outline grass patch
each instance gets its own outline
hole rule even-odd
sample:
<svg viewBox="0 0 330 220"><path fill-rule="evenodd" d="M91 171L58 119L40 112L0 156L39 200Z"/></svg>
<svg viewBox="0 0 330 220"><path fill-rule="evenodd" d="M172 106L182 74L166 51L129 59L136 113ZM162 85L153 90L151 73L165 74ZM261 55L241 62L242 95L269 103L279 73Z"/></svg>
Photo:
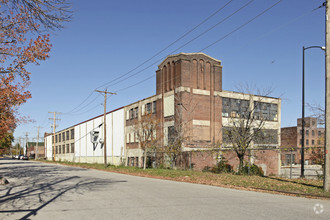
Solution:
<svg viewBox="0 0 330 220"><path fill-rule="evenodd" d="M84 168L101 170L132 175L154 178L164 179L178 181L226 187L252 190L256 190L279 191L283 193L294 194L302 194L306 196L325 197L330 198L330 192L324 192L323 188L323 180L296 179L289 179L277 177L271 177L249 176L222 173L224 174L218 174L206 172L187 170L157 169L149 169L143 170L142 168L121 166L109 166L105 168L103 164L76 163L70 162L58 162L46 161L48 162Z"/></svg>

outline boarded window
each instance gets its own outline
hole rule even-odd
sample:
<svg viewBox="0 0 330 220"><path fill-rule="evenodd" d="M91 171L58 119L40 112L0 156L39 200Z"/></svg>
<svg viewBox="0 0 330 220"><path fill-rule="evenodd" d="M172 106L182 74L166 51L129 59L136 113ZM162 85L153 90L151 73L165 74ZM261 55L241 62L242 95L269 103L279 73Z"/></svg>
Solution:
<svg viewBox="0 0 330 220"><path fill-rule="evenodd" d="M278 112L277 110L278 106L277 104L261 102L254 101L254 114L255 118L259 120L276 121L278 120Z"/></svg>
<svg viewBox="0 0 330 220"><path fill-rule="evenodd" d="M149 114L151 113L152 109L152 103L147 103L146 106L146 113Z"/></svg>
<svg viewBox="0 0 330 220"><path fill-rule="evenodd" d="M255 144L267 144L265 145L272 144L278 144L278 130L274 129L262 129L257 135L255 142Z"/></svg>
<svg viewBox="0 0 330 220"><path fill-rule="evenodd" d="M153 105L152 103L153 108L152 113L156 113L156 101L153 101Z"/></svg>
<svg viewBox="0 0 330 220"><path fill-rule="evenodd" d="M228 98L222 98L222 116L224 117L243 118L247 117L249 113L249 101L247 100L236 99Z"/></svg>

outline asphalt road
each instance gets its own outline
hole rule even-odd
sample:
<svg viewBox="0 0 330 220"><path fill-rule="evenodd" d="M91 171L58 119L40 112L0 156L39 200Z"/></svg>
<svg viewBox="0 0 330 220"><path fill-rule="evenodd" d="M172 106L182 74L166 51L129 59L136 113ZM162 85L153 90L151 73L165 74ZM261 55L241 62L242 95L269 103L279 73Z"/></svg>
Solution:
<svg viewBox="0 0 330 220"><path fill-rule="evenodd" d="M11 184L5 185L0 185L0 219L291 219L330 219L330 201L294 197L257 192L243 191L203 185L178 182L138 177L107 172L27 161L1 159L0 164L0 176L6 177Z"/></svg>

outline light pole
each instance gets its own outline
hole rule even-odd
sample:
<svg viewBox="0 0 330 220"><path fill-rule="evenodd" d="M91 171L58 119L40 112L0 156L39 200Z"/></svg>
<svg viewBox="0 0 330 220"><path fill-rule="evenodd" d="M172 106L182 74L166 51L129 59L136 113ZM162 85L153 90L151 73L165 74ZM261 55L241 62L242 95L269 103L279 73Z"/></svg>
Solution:
<svg viewBox="0 0 330 220"><path fill-rule="evenodd" d="M305 177L304 172L304 155L305 137L305 50L313 48L318 48L324 51L325 51L326 48L323 46L311 46L307 47L303 47L303 51L302 72L302 133L301 154L301 176L299 177L303 178Z"/></svg>

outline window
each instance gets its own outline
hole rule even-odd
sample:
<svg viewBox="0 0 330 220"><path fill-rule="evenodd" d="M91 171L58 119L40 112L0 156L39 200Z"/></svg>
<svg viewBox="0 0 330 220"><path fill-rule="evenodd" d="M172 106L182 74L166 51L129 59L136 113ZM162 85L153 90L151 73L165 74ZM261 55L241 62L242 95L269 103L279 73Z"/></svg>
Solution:
<svg viewBox="0 0 330 220"><path fill-rule="evenodd" d="M58 141L58 135L55 135L55 143L59 142Z"/></svg>
<svg viewBox="0 0 330 220"><path fill-rule="evenodd" d="M248 100L244 100L227 98L222 98L222 106L223 104L222 112L222 116L225 117L233 117L237 118L241 117L242 118L247 116L249 112L249 102Z"/></svg>
<svg viewBox="0 0 330 220"><path fill-rule="evenodd" d="M309 136L309 130L306 130L306 136Z"/></svg>
<svg viewBox="0 0 330 220"><path fill-rule="evenodd" d="M59 145L58 148L58 154L61 154L61 145Z"/></svg>
<svg viewBox="0 0 330 220"><path fill-rule="evenodd" d="M134 116L135 118L139 118L138 117L139 108L137 107L136 106L134 113L135 111Z"/></svg>
<svg viewBox="0 0 330 220"><path fill-rule="evenodd" d="M70 140L69 134L69 130L67 131L66 132L66 140Z"/></svg>
<svg viewBox="0 0 330 220"><path fill-rule="evenodd" d="M71 143L71 149L70 153L74 153L74 143Z"/></svg>
<svg viewBox="0 0 330 220"><path fill-rule="evenodd" d="M70 131L71 135L71 139L74 139L74 129L71 129Z"/></svg>
<svg viewBox="0 0 330 220"><path fill-rule="evenodd" d="M134 109L130 109L129 112L129 119L133 119L134 117Z"/></svg>
<svg viewBox="0 0 330 220"><path fill-rule="evenodd" d="M278 134L276 129L262 129L258 135L258 138L256 138L255 143L258 144L278 144Z"/></svg>
<svg viewBox="0 0 330 220"><path fill-rule="evenodd" d="M146 106L146 114L150 114L152 110L152 103L147 103Z"/></svg>
<svg viewBox="0 0 330 220"><path fill-rule="evenodd" d="M318 135L320 138L321 134L321 131L318 131Z"/></svg>
<svg viewBox="0 0 330 220"><path fill-rule="evenodd" d="M277 110L278 107L277 104L276 104L261 102L254 101L254 115L257 119L271 121L275 121L279 120L277 118L278 113Z"/></svg>
<svg viewBox="0 0 330 220"><path fill-rule="evenodd" d="M129 118L132 119L139 117L138 116L138 112L139 108L137 107L135 108L133 108L129 110Z"/></svg>
<svg viewBox="0 0 330 220"><path fill-rule="evenodd" d="M309 145L309 139L306 139L306 145Z"/></svg>
<svg viewBox="0 0 330 220"><path fill-rule="evenodd" d="M318 145L322 144L321 143L320 139L319 141L318 139Z"/></svg>
<svg viewBox="0 0 330 220"><path fill-rule="evenodd" d="M139 157L136 157L136 167L140 166L139 165Z"/></svg>
<svg viewBox="0 0 330 220"><path fill-rule="evenodd" d="M58 134L59 140L60 143L61 141L61 134Z"/></svg>
<svg viewBox="0 0 330 220"><path fill-rule="evenodd" d="M153 101L153 105L152 103L153 108L152 113L156 113L156 101Z"/></svg>
<svg viewBox="0 0 330 220"><path fill-rule="evenodd" d="M65 152L65 145L62 145L62 154L66 153Z"/></svg>
<svg viewBox="0 0 330 220"><path fill-rule="evenodd" d="M56 146L55 149L55 153L58 154L58 146Z"/></svg>
<svg viewBox="0 0 330 220"><path fill-rule="evenodd" d="M312 139L312 145L316 144L315 143L314 139L313 141Z"/></svg>
<svg viewBox="0 0 330 220"><path fill-rule="evenodd" d="M315 136L315 132L316 131L312 130L312 136Z"/></svg>
<svg viewBox="0 0 330 220"><path fill-rule="evenodd" d="M168 129L168 145L173 144L173 143L175 139L175 134L176 132L174 126L169 126Z"/></svg>
<svg viewBox="0 0 330 220"><path fill-rule="evenodd" d="M70 151L69 146L71 145L67 144L66 145L66 153L68 153L70 152L69 149Z"/></svg>
<svg viewBox="0 0 330 220"><path fill-rule="evenodd" d="M64 133L63 131L62 136L63 141L67 140L65 138L65 131Z"/></svg>

